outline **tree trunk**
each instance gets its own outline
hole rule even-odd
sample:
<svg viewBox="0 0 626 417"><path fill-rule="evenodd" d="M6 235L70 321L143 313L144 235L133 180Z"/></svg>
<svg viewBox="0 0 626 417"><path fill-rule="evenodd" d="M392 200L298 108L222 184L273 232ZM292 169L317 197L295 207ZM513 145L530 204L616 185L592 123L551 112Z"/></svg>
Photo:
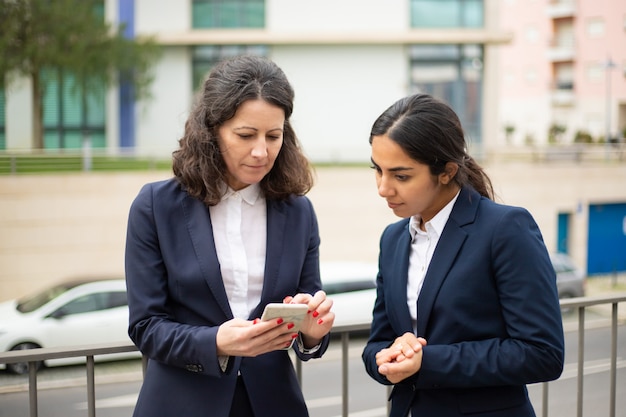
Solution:
<svg viewBox="0 0 626 417"><path fill-rule="evenodd" d="M43 108L42 89L38 71L33 73L31 73L32 87L32 140L33 149L44 149L43 138Z"/></svg>

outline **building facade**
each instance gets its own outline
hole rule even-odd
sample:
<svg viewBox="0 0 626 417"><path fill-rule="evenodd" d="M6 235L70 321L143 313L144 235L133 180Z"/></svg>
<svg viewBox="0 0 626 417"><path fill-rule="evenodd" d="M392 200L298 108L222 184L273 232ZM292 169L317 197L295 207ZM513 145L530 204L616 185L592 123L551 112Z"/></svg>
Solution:
<svg viewBox="0 0 626 417"><path fill-rule="evenodd" d="M45 135L44 146L51 149L81 147L84 131L89 131L92 146L114 152L130 149L140 154L169 155L176 146L195 93L206 73L217 60L240 53L267 55L281 66L294 86L296 99L292 121L307 153L314 161L367 161L369 157L368 134L374 119L397 98L419 91L431 93L449 102L459 114L465 126L471 146L478 151L497 136L497 66L494 49L510 40L510 34L496 28L499 0L344 0L340 1L267 0L104 0L104 16L113 23L125 23L127 36L153 35L163 47L163 55L156 68L151 100L136 104L129 102L125 85L110 89L99 101L91 102L70 96L71 79L59 78L45 98L44 119ZM30 149L30 84L25 80L0 95L0 108L2 139L0 146L7 150Z"/></svg>
<svg viewBox="0 0 626 417"><path fill-rule="evenodd" d="M626 3L622 0L503 0L499 20L500 27L514 33L513 40L500 49L500 88L499 105L500 144L540 144L548 142L606 142L608 138L618 140L626 135Z"/></svg>

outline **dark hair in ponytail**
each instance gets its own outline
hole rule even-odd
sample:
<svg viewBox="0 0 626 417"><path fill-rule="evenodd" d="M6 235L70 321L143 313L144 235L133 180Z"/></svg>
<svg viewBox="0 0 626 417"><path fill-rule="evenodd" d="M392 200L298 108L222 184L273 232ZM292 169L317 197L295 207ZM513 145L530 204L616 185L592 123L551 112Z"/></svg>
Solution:
<svg viewBox="0 0 626 417"><path fill-rule="evenodd" d="M386 135L400 146L411 158L430 167L431 174L438 175L444 172L446 163L451 162L456 163L459 168L454 180L460 187L470 185L483 196L492 200L494 199L492 183L482 167L466 152L466 145L464 132L457 115L448 105L427 94L416 94L399 100L382 113L372 126L369 141L371 145L374 136Z"/></svg>

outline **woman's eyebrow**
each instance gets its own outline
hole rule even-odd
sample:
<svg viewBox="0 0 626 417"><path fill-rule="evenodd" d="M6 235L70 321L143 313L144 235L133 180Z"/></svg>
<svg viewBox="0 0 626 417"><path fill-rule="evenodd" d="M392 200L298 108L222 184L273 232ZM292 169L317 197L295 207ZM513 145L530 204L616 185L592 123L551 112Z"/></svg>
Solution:
<svg viewBox="0 0 626 417"><path fill-rule="evenodd" d="M388 171L393 172L404 171L413 170L413 167L408 167L398 166L400 167L395 167L388 169ZM371 158L370 160L373 165L378 168L380 168L378 164Z"/></svg>

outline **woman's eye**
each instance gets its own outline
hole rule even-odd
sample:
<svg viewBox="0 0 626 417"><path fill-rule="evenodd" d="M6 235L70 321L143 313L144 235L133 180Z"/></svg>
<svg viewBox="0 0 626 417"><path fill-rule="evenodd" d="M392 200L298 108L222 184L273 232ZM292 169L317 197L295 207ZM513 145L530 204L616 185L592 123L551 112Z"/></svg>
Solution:
<svg viewBox="0 0 626 417"><path fill-rule="evenodd" d="M371 165L370 168L374 170L378 173L382 172L381 171L381 169L377 166Z"/></svg>
<svg viewBox="0 0 626 417"><path fill-rule="evenodd" d="M238 136L242 139L248 139L252 137L253 137L253 135L247 134L239 134Z"/></svg>
<svg viewBox="0 0 626 417"><path fill-rule="evenodd" d="M399 181L405 181L410 177L403 175L396 175L395 178Z"/></svg>
<svg viewBox="0 0 626 417"><path fill-rule="evenodd" d="M281 136L268 136L268 139L271 141L275 141L280 140Z"/></svg>

